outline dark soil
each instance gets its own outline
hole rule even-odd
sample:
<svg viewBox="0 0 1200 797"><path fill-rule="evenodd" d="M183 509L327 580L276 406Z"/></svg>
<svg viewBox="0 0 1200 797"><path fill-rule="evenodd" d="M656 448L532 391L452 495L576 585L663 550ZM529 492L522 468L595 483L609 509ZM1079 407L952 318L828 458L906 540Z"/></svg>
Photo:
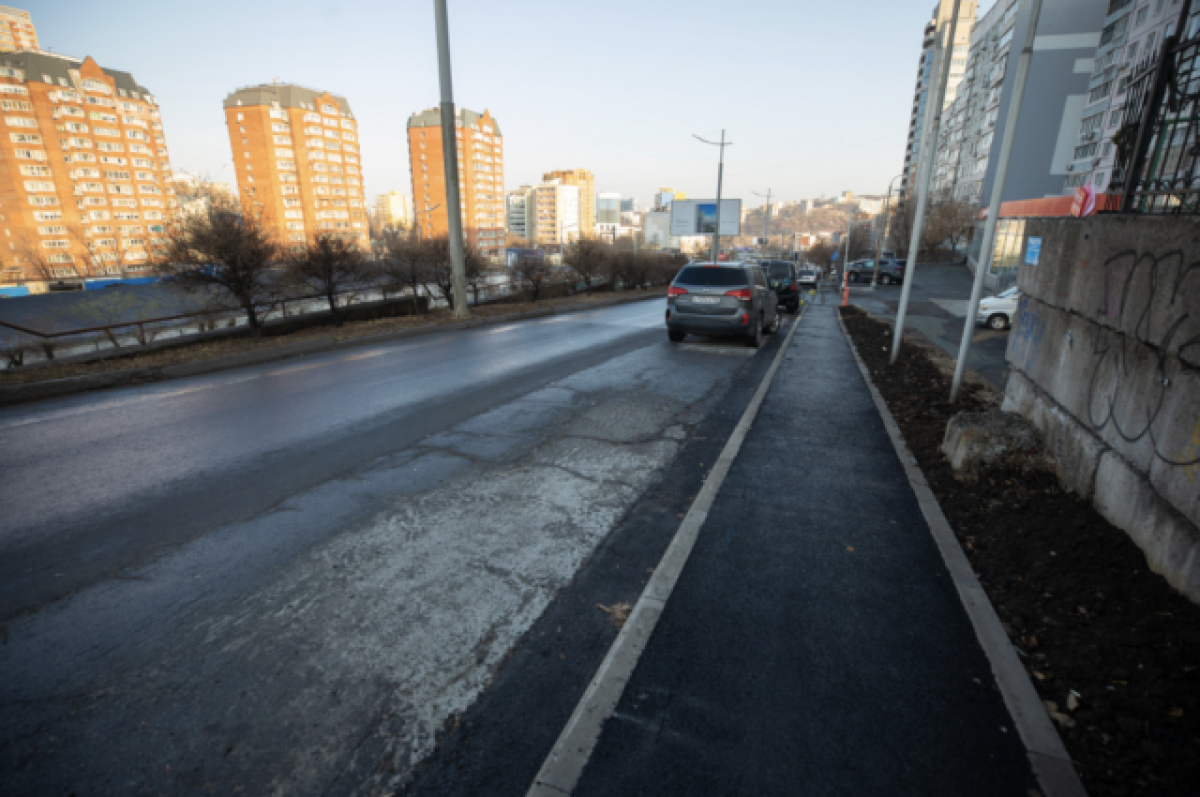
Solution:
<svg viewBox="0 0 1200 797"><path fill-rule="evenodd" d="M948 403L949 380L919 346L905 346L895 367L888 364L893 328L852 306L841 310L851 336L998 613L1033 682L1051 714L1089 794L1095 797L1111 795L1200 795L1200 608L1173 590L1164 579L1149 570L1144 555L1126 534L1105 521L1089 503L1064 489L1049 471L990 471L970 486L958 481L940 450L948 419L958 411L979 411L995 405L977 386L966 387L957 407Z"/></svg>

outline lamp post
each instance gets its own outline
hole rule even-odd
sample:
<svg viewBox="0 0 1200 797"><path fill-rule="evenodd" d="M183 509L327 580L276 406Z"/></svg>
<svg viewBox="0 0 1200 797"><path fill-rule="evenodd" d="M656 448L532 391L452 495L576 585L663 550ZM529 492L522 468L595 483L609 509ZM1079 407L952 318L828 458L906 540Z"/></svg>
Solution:
<svg viewBox="0 0 1200 797"><path fill-rule="evenodd" d="M720 142L709 141L694 134L692 136L703 143L719 147L720 151L717 188L715 225L713 235L712 255L711 260L715 263L719 261L719 247L723 166L723 155L725 146L732 146L732 142L725 142L725 130L722 129Z"/></svg>
<svg viewBox="0 0 1200 797"><path fill-rule="evenodd" d="M456 115L453 98L451 66L448 35L448 20L446 0L434 0L440 88L441 92L440 112L448 211L449 245L452 263L453 285L453 311L456 318L464 319L469 317L470 312L467 306L464 245L457 151Z"/></svg>
<svg viewBox="0 0 1200 797"><path fill-rule="evenodd" d="M894 183L896 179L900 179L905 175L901 174L893 178L889 184L887 198L885 201L884 212L885 216L884 229L877 244L877 251L875 261L875 266L871 284L872 290L876 287L878 277L879 265L882 254L882 247L887 238L887 234L890 223L890 198L892 194Z"/></svg>
<svg viewBox="0 0 1200 797"><path fill-rule="evenodd" d="M764 217L764 234L763 236L767 243L763 246L769 245L769 228L771 209L771 200L772 192L770 187L765 195L759 192L750 192L761 197L765 197L767 201L765 206Z"/></svg>

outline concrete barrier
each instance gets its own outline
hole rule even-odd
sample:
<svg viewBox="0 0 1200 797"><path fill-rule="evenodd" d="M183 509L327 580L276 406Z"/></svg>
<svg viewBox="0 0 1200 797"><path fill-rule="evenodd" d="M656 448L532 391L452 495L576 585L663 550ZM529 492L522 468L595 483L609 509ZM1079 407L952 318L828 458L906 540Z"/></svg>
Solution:
<svg viewBox="0 0 1200 797"><path fill-rule="evenodd" d="M1130 534L1144 551L1151 566L1194 601L1200 603L1200 368L1200 230L1194 217L1097 216L1086 219L1029 219L1025 235L1042 238L1040 261L1035 265L1021 264L1017 282L1024 295L1017 310L1006 356L1012 369L1003 409L1020 413L1040 428L1065 484L1092 501L1109 520Z"/></svg>

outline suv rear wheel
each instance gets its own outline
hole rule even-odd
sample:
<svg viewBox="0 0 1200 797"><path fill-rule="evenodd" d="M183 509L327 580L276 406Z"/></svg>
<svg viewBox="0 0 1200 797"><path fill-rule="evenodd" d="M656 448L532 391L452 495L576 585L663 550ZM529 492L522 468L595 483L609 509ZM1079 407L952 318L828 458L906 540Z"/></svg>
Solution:
<svg viewBox="0 0 1200 797"><path fill-rule="evenodd" d="M762 347L763 338L762 321L761 316L757 316L752 323L754 328L747 341L749 346L756 349Z"/></svg>

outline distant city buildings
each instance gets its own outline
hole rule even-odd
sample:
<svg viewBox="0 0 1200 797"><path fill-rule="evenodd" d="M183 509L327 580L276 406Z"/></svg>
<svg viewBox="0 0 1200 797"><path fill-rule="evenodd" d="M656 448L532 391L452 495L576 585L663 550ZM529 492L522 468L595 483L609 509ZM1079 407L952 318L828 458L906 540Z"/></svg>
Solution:
<svg viewBox="0 0 1200 797"><path fill-rule="evenodd" d="M38 40L30 12L5 6L0 6L0 52L14 52L24 50L39 50Z"/></svg>
<svg viewBox="0 0 1200 797"><path fill-rule="evenodd" d="M907 193L916 175L929 90L934 80L933 70L935 49L937 42L937 27L940 3L934 7L929 21L924 28L906 146L906 151L899 192L902 196ZM976 0L963 0L960 7L953 46L952 58L944 106L953 103L965 74L972 26L976 20L977 6Z"/></svg>
<svg viewBox="0 0 1200 797"><path fill-rule="evenodd" d="M322 235L346 237L365 249L369 247L357 126L348 101L344 97L291 84L275 83L242 88L225 97L224 108L243 212L260 220L284 247L300 247Z"/></svg>
<svg viewBox="0 0 1200 797"><path fill-rule="evenodd" d="M597 195L596 204L596 221L595 230L600 237L615 238L621 225L621 197L619 193L611 192L602 192Z"/></svg>
<svg viewBox="0 0 1200 797"><path fill-rule="evenodd" d="M558 178L551 178L534 187L527 200L527 218L531 235L530 243L537 246L562 245L581 237L582 220L581 211L584 204L581 186L570 185Z"/></svg>
<svg viewBox="0 0 1200 797"><path fill-rule="evenodd" d="M383 228L411 228L413 221L411 201L408 195L394 190L385 194L377 195L375 209L377 219Z"/></svg>
<svg viewBox="0 0 1200 797"><path fill-rule="evenodd" d="M580 190L580 236L589 237L595 235L596 213L596 200L594 176L592 172L584 169L558 170L546 173L543 177L544 181L559 179L564 185L577 186Z"/></svg>
<svg viewBox="0 0 1200 797"><path fill-rule="evenodd" d="M462 215L465 243L487 257L501 257L506 246L506 203L504 189L503 138L497 122L486 109L482 114L465 109L458 109L455 121L458 150L460 209ZM442 140L440 108L435 107L412 115L407 123L413 190L414 213L425 236L446 236L449 231L447 191Z"/></svg>
<svg viewBox="0 0 1200 797"><path fill-rule="evenodd" d="M517 239L524 242L529 242L529 232L533 225L529 217L532 207L529 200L532 188L525 184L516 190L508 192L506 199L506 223L509 243Z"/></svg>
<svg viewBox="0 0 1200 797"><path fill-rule="evenodd" d="M84 279L150 271L154 247L165 244L166 226L175 211L176 201L166 179L172 174L158 106L153 96L128 73L100 67L91 57L79 60L55 54L27 51L0 55L0 80L7 134L0 141L0 218L4 219L9 253L0 266L0 285L22 284L30 291L81 289Z"/></svg>

